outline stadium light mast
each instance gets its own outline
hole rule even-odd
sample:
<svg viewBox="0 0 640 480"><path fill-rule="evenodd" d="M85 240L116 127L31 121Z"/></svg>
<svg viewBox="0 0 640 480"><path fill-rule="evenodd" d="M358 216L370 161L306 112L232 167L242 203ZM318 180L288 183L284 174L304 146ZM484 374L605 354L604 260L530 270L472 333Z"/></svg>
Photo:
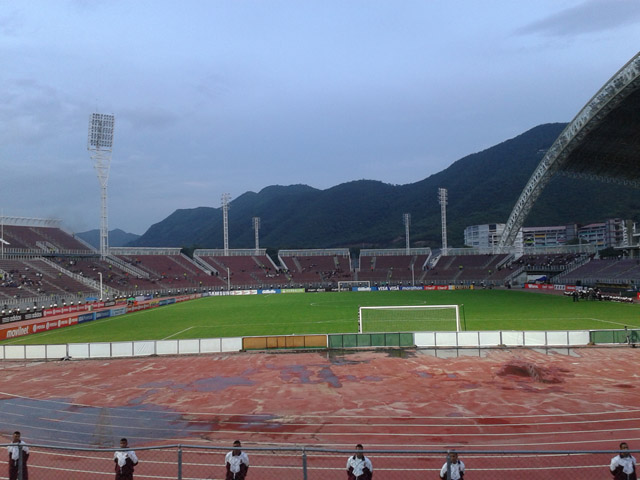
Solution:
<svg viewBox="0 0 640 480"><path fill-rule="evenodd" d="M255 234L255 254L258 255L259 249L259 235L260 221L260 217L253 217L252 219L254 232Z"/></svg>
<svg viewBox="0 0 640 480"><path fill-rule="evenodd" d="M229 193L223 193L221 202L223 211L223 224L224 246L224 255L227 256L229 255L229 245L228 222L228 217L229 203L231 197Z"/></svg>
<svg viewBox="0 0 640 480"><path fill-rule="evenodd" d="M403 214L403 219L405 228L406 250L406 255L410 255L410 236L409 231L410 233L411 214L410 213L407 213Z"/></svg>
<svg viewBox="0 0 640 480"><path fill-rule="evenodd" d="M114 124L114 115L106 114L92 113L89 120L88 149L95 168L101 189L101 211L100 234L100 255L103 260L109 253L108 237L107 190L107 186L113 146Z"/></svg>
<svg viewBox="0 0 640 480"><path fill-rule="evenodd" d="M445 257L448 251L447 242L447 237L446 214L446 208L448 201L448 193L447 189L443 188L438 188L438 195L439 201L441 208L441 213L442 235L442 253Z"/></svg>
<svg viewBox="0 0 640 480"><path fill-rule="evenodd" d="M0 214L0 258L4 259L4 245L6 244L10 244L4 238L4 209Z"/></svg>

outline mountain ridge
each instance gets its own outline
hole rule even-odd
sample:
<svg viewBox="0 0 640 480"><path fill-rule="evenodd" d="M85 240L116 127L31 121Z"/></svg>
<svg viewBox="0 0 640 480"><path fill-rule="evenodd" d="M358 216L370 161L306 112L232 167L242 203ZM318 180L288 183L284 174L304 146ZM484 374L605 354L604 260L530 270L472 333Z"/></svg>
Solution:
<svg viewBox="0 0 640 480"><path fill-rule="evenodd" d="M523 188L546 151L565 127L565 122L540 125L487 149L461 158L443 170L416 182L402 185L394 185L375 180L353 180L322 190L305 185L270 185L257 192L246 192L230 202L228 223L230 248L255 248L255 239L251 218L261 217L260 245L270 248L324 248L341 247L384 248L405 247L404 213L411 213L410 238L412 247L441 245L441 214L437 194L439 187L448 188L447 223L449 246L463 246L463 229L469 225L489 223L504 223ZM640 204L632 188L600 183L594 181L556 177L549 184L530 212L525 225L537 225L593 222L615 217L631 218L640 213ZM177 210L160 222L153 225L129 246L150 246L204 248L223 248L222 208L197 207Z"/></svg>

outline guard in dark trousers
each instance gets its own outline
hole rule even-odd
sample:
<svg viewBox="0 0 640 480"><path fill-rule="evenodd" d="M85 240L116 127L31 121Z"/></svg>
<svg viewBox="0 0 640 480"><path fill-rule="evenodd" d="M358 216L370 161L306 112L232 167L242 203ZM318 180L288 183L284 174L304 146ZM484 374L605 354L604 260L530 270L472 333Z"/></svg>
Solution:
<svg viewBox="0 0 640 480"><path fill-rule="evenodd" d="M126 438L122 438L120 441L120 445L121 451L114 452L115 472L115 480L133 480L134 467L138 464L138 459L136 453L132 450L124 450L128 448L128 442Z"/></svg>
<svg viewBox="0 0 640 480"><path fill-rule="evenodd" d="M348 480L372 480L373 469L371 460L363 455L363 446L359 443L356 447L356 454L348 458L346 467L347 469Z"/></svg>
<svg viewBox="0 0 640 480"><path fill-rule="evenodd" d="M18 480L20 468L20 453L22 460L22 480L28 480L28 473L27 462L29 458L29 450L24 441L21 440L21 435L19 431L13 433L12 441L13 445L8 446L9 460L9 480Z"/></svg>
<svg viewBox="0 0 640 480"><path fill-rule="evenodd" d="M627 442L622 442L620 445L620 454L616 456L611 460L610 471L613 476L614 480L637 480L636 469L636 459L628 452L629 448Z"/></svg>
<svg viewBox="0 0 640 480"><path fill-rule="evenodd" d="M226 473L225 480L244 480L247 474L249 466L249 459L247 454L241 450L241 442L237 439L233 444L233 450L227 453L225 457Z"/></svg>

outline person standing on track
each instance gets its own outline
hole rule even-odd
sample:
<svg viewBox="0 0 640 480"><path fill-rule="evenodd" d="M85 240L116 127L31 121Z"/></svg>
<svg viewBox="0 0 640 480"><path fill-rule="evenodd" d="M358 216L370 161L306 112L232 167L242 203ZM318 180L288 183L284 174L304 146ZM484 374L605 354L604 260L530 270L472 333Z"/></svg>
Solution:
<svg viewBox="0 0 640 480"><path fill-rule="evenodd" d="M372 480L373 469L371 460L363 454L363 446L359 443L356 447L356 454L348 458L346 466L348 478L348 480Z"/></svg>
<svg viewBox="0 0 640 480"><path fill-rule="evenodd" d="M138 459L134 450L126 450L128 447L128 441L125 437L120 440L120 447L122 450L114 452L115 472L115 480L133 480L134 467L138 464Z"/></svg>
<svg viewBox="0 0 640 480"><path fill-rule="evenodd" d="M21 435L19 431L13 432L12 443L14 444L7 447L9 455L9 480L16 480L19 478L20 462L20 456L22 461L22 480L28 480L28 472L27 463L29 456L29 450L24 441L21 440Z"/></svg>
<svg viewBox="0 0 640 480"><path fill-rule="evenodd" d="M233 450L227 453L225 457L226 473L225 480L244 480L247 474L249 467L249 459L247 454L241 451L241 442L237 439L233 444Z"/></svg>
<svg viewBox="0 0 640 480"><path fill-rule="evenodd" d="M621 442L619 446L621 451L618 455L612 458L610 466L610 471L613 476L614 480L637 480L636 469L636 459L628 452L629 448L627 442Z"/></svg>
<svg viewBox="0 0 640 480"><path fill-rule="evenodd" d="M440 480L447 480L447 468L450 464L450 480L464 480L465 467L464 463L458 459L458 453L454 450L450 450L448 453L448 461L442 466L440 473Z"/></svg>

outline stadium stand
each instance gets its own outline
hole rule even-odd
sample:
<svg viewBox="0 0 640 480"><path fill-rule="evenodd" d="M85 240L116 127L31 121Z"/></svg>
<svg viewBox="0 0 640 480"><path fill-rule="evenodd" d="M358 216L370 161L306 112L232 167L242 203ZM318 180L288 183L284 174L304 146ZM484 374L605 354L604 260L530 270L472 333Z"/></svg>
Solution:
<svg viewBox="0 0 640 480"><path fill-rule="evenodd" d="M620 259L592 259L576 268L560 275L556 279L557 282L596 286L603 285L620 285L629 286L637 284L640 277L640 259L618 258Z"/></svg>
<svg viewBox="0 0 640 480"><path fill-rule="evenodd" d="M413 284L420 283L431 253L430 249L411 249L408 254L405 249L364 249L360 251L359 268L357 272L357 280L362 281L369 281L375 284Z"/></svg>
<svg viewBox="0 0 640 480"><path fill-rule="evenodd" d="M3 238L8 242L11 249L20 249L35 252L45 252L49 253L72 252L76 253L83 252L91 252L90 248L70 235L58 228L52 227L5 225L3 228Z"/></svg>
<svg viewBox="0 0 640 480"><path fill-rule="evenodd" d="M280 250L278 254L279 261L285 274L289 277L292 285L313 287L328 286L337 286L339 281L349 281L353 280L349 249L302 249L300 250Z"/></svg>
<svg viewBox="0 0 640 480"><path fill-rule="evenodd" d="M53 296L69 296L81 295L92 290L87 285L74 279L61 269L57 268L44 258L33 257L26 259L0 259L0 272L2 276L0 295L6 298L29 298Z"/></svg>
<svg viewBox="0 0 640 480"><path fill-rule="evenodd" d="M210 249L196 249L194 253L194 261L208 269L221 283L223 287L247 288L268 287L279 285L288 285L289 279L276 265L263 249L257 251L241 249L228 250L226 256L224 250Z"/></svg>
<svg viewBox="0 0 640 480"><path fill-rule="evenodd" d="M433 267L426 271L421 278L421 282L440 285L460 283L464 284L489 285L501 285L512 272L507 266L507 263L512 256L508 254L485 254L477 255L471 254L469 255L460 255L442 256Z"/></svg>
<svg viewBox="0 0 640 480"><path fill-rule="evenodd" d="M118 248L110 250L114 256L128 266L142 272L141 276L135 281L143 283L150 282L154 285L153 289L184 289L208 287L222 287L221 279L205 270L195 262L184 255L176 248L171 249L141 248Z"/></svg>

